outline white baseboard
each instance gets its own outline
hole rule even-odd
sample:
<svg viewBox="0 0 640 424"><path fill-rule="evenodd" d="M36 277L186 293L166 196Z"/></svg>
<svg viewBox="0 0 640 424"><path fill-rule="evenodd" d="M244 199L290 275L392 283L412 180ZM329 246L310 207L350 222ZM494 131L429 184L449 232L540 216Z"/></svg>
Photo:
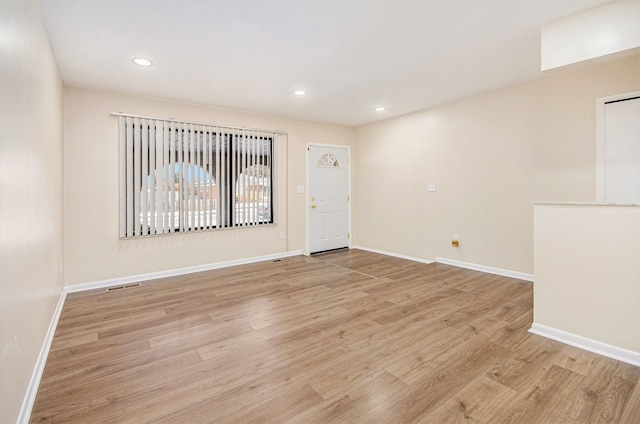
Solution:
<svg viewBox="0 0 640 424"><path fill-rule="evenodd" d="M529 332L591 352L640 367L640 352L636 352L621 348L560 330L540 324L534 322Z"/></svg>
<svg viewBox="0 0 640 424"><path fill-rule="evenodd" d="M532 282L534 281L534 275L525 273L498 268L477 264L471 263L440 257L436 257L436 262L449 265L483 272L508 277Z"/></svg>
<svg viewBox="0 0 640 424"><path fill-rule="evenodd" d="M410 256L395 253L366 247L360 246L352 246L351 249L358 249L385 255L399 258L427 264L433 263L434 262L426 259Z"/></svg>
<svg viewBox="0 0 640 424"><path fill-rule="evenodd" d="M63 290L60 297L47 331L30 380L17 420L17 424L26 424L29 422L39 386L46 363L52 342L57 326L65 301L67 292Z"/></svg>
<svg viewBox="0 0 640 424"><path fill-rule="evenodd" d="M27 424L29 421L52 342L63 307L68 293L90 290L156 279L234 266L284 258L301 255L301 251L291 251L282 253L202 265L152 273L130 276L75 285L65 287L62 292L48 329L23 401L16 424Z"/></svg>
<svg viewBox="0 0 640 424"><path fill-rule="evenodd" d="M104 288L148 281L158 279L223 268L240 265L285 258L286 257L297 256L303 254L299 250L261 256L208 264L149 273L98 281L67 286L65 289L67 293L73 293L77 292Z"/></svg>

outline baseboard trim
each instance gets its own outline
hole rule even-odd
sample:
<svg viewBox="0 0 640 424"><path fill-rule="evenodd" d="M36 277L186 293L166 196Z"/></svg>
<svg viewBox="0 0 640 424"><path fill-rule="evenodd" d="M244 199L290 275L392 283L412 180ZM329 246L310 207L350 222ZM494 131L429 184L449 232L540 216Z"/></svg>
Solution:
<svg viewBox="0 0 640 424"><path fill-rule="evenodd" d="M529 330L530 333L538 335L582 349L594 353L636 366L640 367L640 352L636 352L611 345L570 333L540 324L534 322Z"/></svg>
<svg viewBox="0 0 640 424"><path fill-rule="evenodd" d="M203 265L124 277L87 283L68 286L63 289L46 334L31 377L17 420L17 424L27 424L29 421L53 339L64 304L68 293L72 293L102 288L106 288L119 285L193 273L264 261L280 259L287 257L298 256L303 253L299 250L281 253L208 264Z"/></svg>
<svg viewBox="0 0 640 424"><path fill-rule="evenodd" d="M428 264L430 264L434 262L423 258L421 258L390 252L362 246L352 246L351 249L358 249L385 255L413 261Z"/></svg>
<svg viewBox="0 0 640 424"><path fill-rule="evenodd" d="M123 277L86 283L67 286L65 289L67 293L72 293L104 288L134 283L138 283L161 278L171 277L229 267L285 258L287 257L298 256L303 253L299 250L280 253L228 261L214 263L182 268Z"/></svg>
<svg viewBox="0 0 640 424"><path fill-rule="evenodd" d="M477 264L471 263L440 257L436 257L436 262L444 264L488 273L532 282L534 281L534 275L532 274L525 273L498 268Z"/></svg>
<svg viewBox="0 0 640 424"><path fill-rule="evenodd" d="M57 326L66 298L66 291L63 289L48 328L39 354L21 406L17 421L17 424L27 424L29 421L45 366Z"/></svg>

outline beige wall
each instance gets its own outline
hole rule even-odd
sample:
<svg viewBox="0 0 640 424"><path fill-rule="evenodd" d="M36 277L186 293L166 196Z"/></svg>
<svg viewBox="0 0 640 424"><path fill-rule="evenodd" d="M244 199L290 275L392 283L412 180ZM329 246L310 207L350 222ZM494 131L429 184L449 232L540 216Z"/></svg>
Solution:
<svg viewBox="0 0 640 424"><path fill-rule="evenodd" d="M535 210L535 247L534 323L542 325L634 352L640 354L640 207L590 206L568 206L536 205Z"/></svg>
<svg viewBox="0 0 640 424"><path fill-rule="evenodd" d="M635 56L610 63L548 77L525 84L484 94L409 115L357 128L356 187L354 194L357 204L353 219L354 244L431 260L441 257L526 273L533 273L533 208L530 202L536 200L596 200L596 98L640 89L640 56ZM453 248L450 243L453 235L460 235L460 248ZM437 182L437 193L426 192L428 182Z"/></svg>
<svg viewBox="0 0 640 424"><path fill-rule="evenodd" d="M35 0L3 0L0 10L0 272L0 396L0 423L15 422L63 286L59 265L63 258L62 214L62 86Z"/></svg>
<svg viewBox="0 0 640 424"><path fill-rule="evenodd" d="M65 172L65 283L70 285L157 272L304 249L306 244L305 227L305 194L296 194L296 185L306 185L306 143L354 145L354 129L342 126L313 123L193 105L71 87L66 87L64 93L65 119L65 144L64 148ZM123 240L118 238L118 187L118 119L109 115L112 111L150 116L165 117L224 125L282 130L288 133L288 141L279 143L279 171L278 178L279 214L278 225L246 229ZM287 231L287 240L280 240L280 231Z"/></svg>

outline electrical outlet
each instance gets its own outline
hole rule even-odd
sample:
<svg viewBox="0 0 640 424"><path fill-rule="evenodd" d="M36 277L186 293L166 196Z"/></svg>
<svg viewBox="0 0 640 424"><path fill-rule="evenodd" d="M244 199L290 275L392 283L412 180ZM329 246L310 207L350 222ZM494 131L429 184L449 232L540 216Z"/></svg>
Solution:
<svg viewBox="0 0 640 424"><path fill-rule="evenodd" d="M429 192L436 192L436 183L428 183L427 190Z"/></svg>
<svg viewBox="0 0 640 424"><path fill-rule="evenodd" d="M280 234L280 239L283 240L286 238L286 233L285 231L281 231Z"/></svg>

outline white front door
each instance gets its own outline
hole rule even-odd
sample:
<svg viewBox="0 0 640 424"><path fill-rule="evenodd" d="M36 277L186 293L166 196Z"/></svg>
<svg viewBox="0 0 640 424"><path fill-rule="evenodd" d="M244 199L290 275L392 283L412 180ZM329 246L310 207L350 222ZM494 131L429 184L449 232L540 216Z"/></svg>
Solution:
<svg viewBox="0 0 640 424"><path fill-rule="evenodd" d="M328 146L308 146L309 153L308 157L309 191L308 195L309 219L309 252L313 253L347 247L349 243L349 148Z"/></svg>

